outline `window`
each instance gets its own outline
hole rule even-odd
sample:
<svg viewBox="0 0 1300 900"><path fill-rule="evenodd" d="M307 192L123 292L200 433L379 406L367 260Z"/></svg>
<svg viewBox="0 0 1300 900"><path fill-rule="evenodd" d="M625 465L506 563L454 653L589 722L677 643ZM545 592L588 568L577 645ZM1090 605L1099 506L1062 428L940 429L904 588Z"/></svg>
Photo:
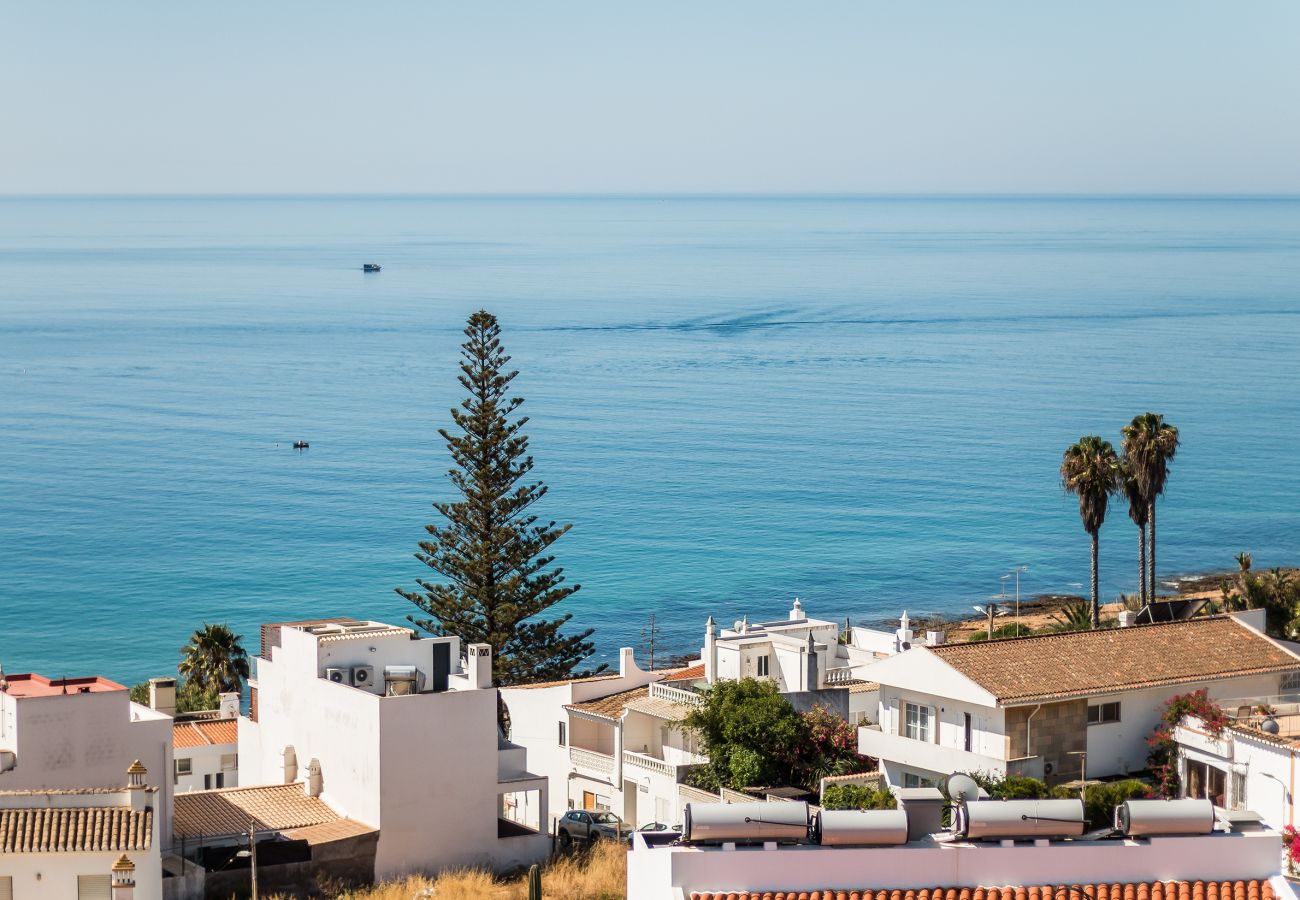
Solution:
<svg viewBox="0 0 1300 900"><path fill-rule="evenodd" d="M237 754L223 754L220 758L220 766L223 771L232 771L237 770L238 766L237 759Z"/></svg>
<svg viewBox="0 0 1300 900"><path fill-rule="evenodd" d="M912 739L927 742L932 740L932 707L910 703L906 703L905 736Z"/></svg>
<svg viewBox="0 0 1300 900"><path fill-rule="evenodd" d="M1233 810L1246 810L1247 786L1247 780L1246 773L1242 771L1233 771L1231 777L1231 805Z"/></svg>
<svg viewBox="0 0 1300 900"><path fill-rule="evenodd" d="M914 788L929 787L933 786L933 780L911 772L903 772L903 788Z"/></svg>
<svg viewBox="0 0 1300 900"><path fill-rule="evenodd" d="M208 790L212 789L212 774L204 774L204 789Z"/></svg>
<svg viewBox="0 0 1300 900"><path fill-rule="evenodd" d="M964 750L968 752L972 751L973 747L973 726L972 715L968 712L963 714L964 736Z"/></svg>
<svg viewBox="0 0 1300 900"><path fill-rule="evenodd" d="M190 775L192 772L192 760L189 758L177 758L175 761L175 772L178 776L183 775Z"/></svg>
<svg viewBox="0 0 1300 900"><path fill-rule="evenodd" d="M1120 722L1120 703L1116 701L1089 706L1087 712L1087 724L1090 725Z"/></svg>
<svg viewBox="0 0 1300 900"><path fill-rule="evenodd" d="M78 891L77 896L78 900L111 900L111 875L107 874L97 875L81 875L77 876Z"/></svg>
<svg viewBox="0 0 1300 900"><path fill-rule="evenodd" d="M0 900L13 900L12 883L12 876L0 876Z"/></svg>
<svg viewBox="0 0 1300 900"><path fill-rule="evenodd" d="M567 746L567 722L561 720L558 724L558 742L559 746Z"/></svg>
<svg viewBox="0 0 1300 900"><path fill-rule="evenodd" d="M1225 807L1225 789L1226 773L1222 770L1209 766L1204 763L1188 760L1186 770L1186 780L1183 788L1185 797L1211 800L1216 807Z"/></svg>
<svg viewBox="0 0 1300 900"><path fill-rule="evenodd" d="M1279 693L1293 693L1300 692L1300 672L1294 672L1282 675L1280 681L1280 688Z"/></svg>
<svg viewBox="0 0 1300 900"><path fill-rule="evenodd" d="M769 656L766 654L757 658L757 673L759 677L767 677L769 674Z"/></svg>

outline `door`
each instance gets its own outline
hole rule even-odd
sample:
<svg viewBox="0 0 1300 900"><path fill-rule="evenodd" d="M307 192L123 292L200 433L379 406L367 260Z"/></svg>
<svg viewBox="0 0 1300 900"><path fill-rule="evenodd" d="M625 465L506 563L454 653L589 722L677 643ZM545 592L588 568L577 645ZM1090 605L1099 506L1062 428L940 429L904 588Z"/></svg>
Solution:
<svg viewBox="0 0 1300 900"><path fill-rule="evenodd" d="M444 692L448 689L450 669L450 644L444 643L433 645L432 674L431 690L435 692Z"/></svg>
<svg viewBox="0 0 1300 900"><path fill-rule="evenodd" d="M596 807L596 796L594 792L584 791L583 794L582 805L582 809L587 810L594 810Z"/></svg>
<svg viewBox="0 0 1300 900"><path fill-rule="evenodd" d="M626 780L623 787L623 820L629 827L635 827L637 820L638 787L634 781Z"/></svg>

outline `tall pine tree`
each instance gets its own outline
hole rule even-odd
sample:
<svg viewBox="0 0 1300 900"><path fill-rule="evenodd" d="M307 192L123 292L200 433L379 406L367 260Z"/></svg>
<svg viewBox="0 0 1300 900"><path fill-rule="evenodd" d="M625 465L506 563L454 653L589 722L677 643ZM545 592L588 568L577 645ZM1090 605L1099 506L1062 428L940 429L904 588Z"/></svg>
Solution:
<svg viewBox="0 0 1300 900"><path fill-rule="evenodd" d="M462 500L433 504L445 521L425 526L430 538L420 542L416 558L442 576L440 580L417 580L420 591L396 590L429 617L408 616L409 621L436 635L457 635L466 643L488 643L493 649L494 681L500 686L566 678L592 652L591 629L571 634L561 632L572 614L544 620L539 614L579 590L580 585L566 585L562 568L554 566L550 548L572 525L541 524L531 508L548 493L544 483L524 481L534 466L522 428L529 418L510 419L524 401L507 393L518 372L504 370L511 358L502 351L496 317L482 310L469 317L458 379L469 395L451 413L454 430L440 429L454 463L447 476Z"/></svg>

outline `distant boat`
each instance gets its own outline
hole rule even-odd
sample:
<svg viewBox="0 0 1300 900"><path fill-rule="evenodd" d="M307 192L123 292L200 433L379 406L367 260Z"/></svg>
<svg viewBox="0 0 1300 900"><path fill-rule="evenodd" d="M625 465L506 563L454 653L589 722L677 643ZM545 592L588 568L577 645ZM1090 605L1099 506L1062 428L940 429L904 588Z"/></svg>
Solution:
<svg viewBox="0 0 1300 900"><path fill-rule="evenodd" d="M379 264L371 263L367 263L363 265L363 271L368 272L377 272L381 271L381 267Z"/></svg>
<svg viewBox="0 0 1300 900"><path fill-rule="evenodd" d="M297 440L293 442L293 449L305 449L309 448L309 442L301 440Z"/></svg>

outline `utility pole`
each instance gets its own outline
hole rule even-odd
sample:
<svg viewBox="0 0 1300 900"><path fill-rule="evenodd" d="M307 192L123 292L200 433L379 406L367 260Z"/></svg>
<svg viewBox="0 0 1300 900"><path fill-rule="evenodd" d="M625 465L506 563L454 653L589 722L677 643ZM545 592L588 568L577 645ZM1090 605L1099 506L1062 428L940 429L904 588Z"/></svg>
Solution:
<svg viewBox="0 0 1300 900"><path fill-rule="evenodd" d="M251 900L259 900L257 875L256 835L254 823L250 821L248 829L248 849L239 851L236 855L240 857L246 857L250 858Z"/></svg>
<svg viewBox="0 0 1300 900"><path fill-rule="evenodd" d="M655 650L660 632L656 622L656 614L652 611L648 616L647 622L641 631L641 635L648 659L648 668L653 672L655 665Z"/></svg>

